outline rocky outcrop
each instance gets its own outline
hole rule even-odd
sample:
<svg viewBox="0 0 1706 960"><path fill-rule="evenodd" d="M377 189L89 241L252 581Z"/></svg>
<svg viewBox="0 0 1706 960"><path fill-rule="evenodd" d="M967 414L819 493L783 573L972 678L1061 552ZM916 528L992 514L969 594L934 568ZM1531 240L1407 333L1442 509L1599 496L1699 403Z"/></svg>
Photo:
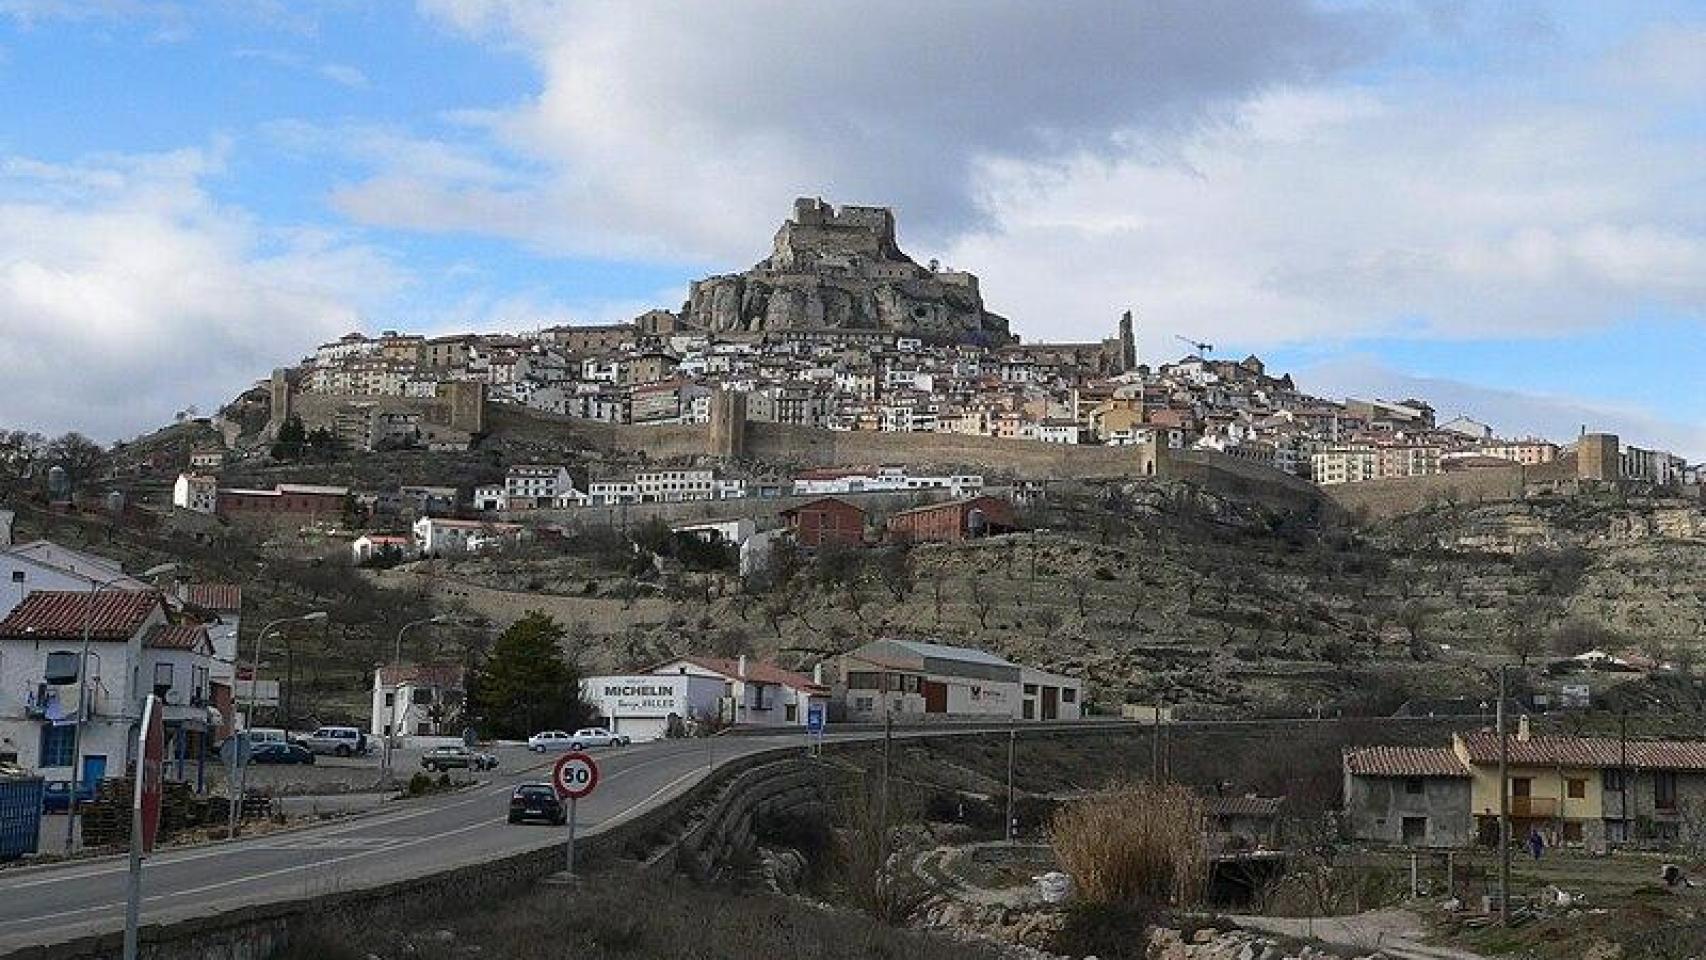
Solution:
<svg viewBox="0 0 1706 960"><path fill-rule="evenodd" d="M895 239L893 213L886 208L845 206L837 209L819 200L797 199L794 214L777 232L772 254L744 273L714 276L693 283L682 313L683 326L718 333L757 333L804 329L880 330L932 339L1001 345L1013 341L1005 318L985 310L975 275L919 265L900 250Z"/></svg>

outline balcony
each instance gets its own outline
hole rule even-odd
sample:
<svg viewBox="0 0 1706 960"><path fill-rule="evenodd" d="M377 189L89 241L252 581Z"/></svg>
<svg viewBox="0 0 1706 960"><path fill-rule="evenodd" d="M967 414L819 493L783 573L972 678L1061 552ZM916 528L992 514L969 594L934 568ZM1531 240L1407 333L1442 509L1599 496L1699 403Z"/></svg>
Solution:
<svg viewBox="0 0 1706 960"><path fill-rule="evenodd" d="M1510 797L1510 815L1514 818L1549 818L1558 816L1558 800L1554 798L1516 797Z"/></svg>

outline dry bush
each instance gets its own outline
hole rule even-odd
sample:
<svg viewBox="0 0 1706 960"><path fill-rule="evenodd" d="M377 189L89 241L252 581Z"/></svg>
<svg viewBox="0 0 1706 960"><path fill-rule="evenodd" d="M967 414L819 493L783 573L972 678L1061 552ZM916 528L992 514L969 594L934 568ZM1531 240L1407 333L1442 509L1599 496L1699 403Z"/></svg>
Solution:
<svg viewBox="0 0 1706 960"><path fill-rule="evenodd" d="M1181 784L1145 782L1120 786L1063 807L1054 817L1050 835L1059 863L1072 878L1080 897L1090 902L1108 904L1154 902L1186 906L1200 901L1208 879L1205 802L1198 794Z"/></svg>

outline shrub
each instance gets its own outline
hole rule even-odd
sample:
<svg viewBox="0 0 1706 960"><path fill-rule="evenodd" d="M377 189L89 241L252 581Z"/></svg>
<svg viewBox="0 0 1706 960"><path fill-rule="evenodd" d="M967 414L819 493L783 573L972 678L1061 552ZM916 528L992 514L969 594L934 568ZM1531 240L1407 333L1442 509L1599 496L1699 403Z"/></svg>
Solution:
<svg viewBox="0 0 1706 960"><path fill-rule="evenodd" d="M1203 798L1181 784L1147 782L1120 786L1065 806L1053 818L1051 837L1059 864L1072 877L1079 896L1087 902L1105 904L1170 903L1183 906L1200 901L1206 886L1208 867L1204 827L1206 810Z"/></svg>

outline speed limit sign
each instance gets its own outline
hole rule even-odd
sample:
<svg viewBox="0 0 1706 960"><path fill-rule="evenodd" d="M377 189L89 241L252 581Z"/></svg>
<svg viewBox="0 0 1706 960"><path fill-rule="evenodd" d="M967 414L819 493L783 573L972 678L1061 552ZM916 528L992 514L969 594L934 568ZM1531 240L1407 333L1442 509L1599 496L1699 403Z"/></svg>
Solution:
<svg viewBox="0 0 1706 960"><path fill-rule="evenodd" d="M577 800L591 794L597 786L599 775L597 764L591 756L582 752L571 752L563 755L555 763L552 780L554 788L561 799Z"/></svg>

